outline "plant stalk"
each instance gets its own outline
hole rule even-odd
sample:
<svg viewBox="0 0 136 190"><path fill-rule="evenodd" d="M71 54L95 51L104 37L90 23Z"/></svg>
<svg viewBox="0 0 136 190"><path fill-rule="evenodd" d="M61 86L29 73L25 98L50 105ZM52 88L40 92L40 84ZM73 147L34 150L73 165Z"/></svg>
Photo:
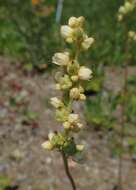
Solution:
<svg viewBox="0 0 136 190"><path fill-rule="evenodd" d="M130 60L129 51L130 47L129 46L129 38L126 43L125 51L126 59L126 60L124 64L124 74L123 72L124 78L124 83L123 87L122 94L123 99L121 109L121 128L120 139L120 143L121 151L119 159L119 163L118 180L118 188L119 190L123 190L123 182L122 177L123 173L122 169L123 171L123 154L122 152L124 147L123 143L125 135L125 129L126 117L125 113L126 111L126 107L128 92L128 81L127 83L128 77L128 65Z"/></svg>
<svg viewBox="0 0 136 190"><path fill-rule="evenodd" d="M63 151L61 152L62 156L65 170L65 172L71 184L73 190L76 190L76 185L72 176L70 172L70 170L68 164L68 160L65 153Z"/></svg>

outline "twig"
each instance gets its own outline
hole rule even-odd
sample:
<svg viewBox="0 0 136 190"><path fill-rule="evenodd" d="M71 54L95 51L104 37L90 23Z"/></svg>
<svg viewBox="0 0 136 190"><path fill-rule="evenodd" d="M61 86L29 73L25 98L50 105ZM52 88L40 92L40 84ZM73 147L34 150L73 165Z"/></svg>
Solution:
<svg viewBox="0 0 136 190"><path fill-rule="evenodd" d="M71 174L69 169L68 162L67 158L64 152L62 151L61 153L62 155L64 166L66 174L71 184L73 190L76 190L76 186L73 178Z"/></svg>

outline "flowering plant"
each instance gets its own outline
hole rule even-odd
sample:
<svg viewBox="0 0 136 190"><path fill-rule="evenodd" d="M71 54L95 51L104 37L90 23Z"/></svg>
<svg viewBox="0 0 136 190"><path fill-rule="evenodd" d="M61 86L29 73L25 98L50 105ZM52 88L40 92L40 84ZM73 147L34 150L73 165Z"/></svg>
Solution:
<svg viewBox="0 0 136 190"><path fill-rule="evenodd" d="M119 161L118 180L118 189L122 190L123 188L123 182L122 178L123 170L122 172L123 166L123 161L122 157L123 153L124 143L123 145L125 134L125 128L127 120L126 114L127 108L127 103L128 99L130 99L128 92L128 68L131 58L131 48L130 50L131 45L130 41L136 41L136 32L129 30L127 22L125 22L128 15L135 10L136 6L136 0L125 0L124 5L120 6L119 10L118 11L118 20L121 24L121 20L125 30L123 31L125 32L124 35L126 35L126 39L125 46L123 54L125 55L124 66L124 70L123 74L124 82L122 90L120 95L121 99L121 118L120 122L121 126L120 137L120 144L121 152L119 157Z"/></svg>
<svg viewBox="0 0 136 190"><path fill-rule="evenodd" d="M69 172L68 164L67 159L71 156L75 155L83 150L84 146L80 144L76 144L73 134L79 132L83 128L83 124L81 122L78 114L74 112L73 103L75 101L83 101L87 98L84 93L84 88L83 86L84 82L90 80L92 77L92 71L88 68L79 64L79 55L81 51L85 51L89 49L92 45L94 41L93 37L88 37L84 30L84 25L85 19L81 16L77 18L75 17L71 17L68 22L68 25L61 26L61 35L63 39L64 37L65 42L71 44L72 48L63 52L55 53L52 59L52 62L60 67L61 71L62 72L56 73L56 89L61 91L62 97L55 97L51 98L51 103L56 110L56 117L57 121L61 122L63 127L63 132L53 132L49 133L48 138L42 145L44 149L50 150L57 149L62 154L66 171L67 174L71 182L73 189L76 189L76 187L73 179Z"/></svg>
<svg viewBox="0 0 136 190"><path fill-rule="evenodd" d="M120 6L118 13L118 20L121 21L125 18L123 17L125 17L130 13L136 8L136 0L126 0L124 4L125 5Z"/></svg>

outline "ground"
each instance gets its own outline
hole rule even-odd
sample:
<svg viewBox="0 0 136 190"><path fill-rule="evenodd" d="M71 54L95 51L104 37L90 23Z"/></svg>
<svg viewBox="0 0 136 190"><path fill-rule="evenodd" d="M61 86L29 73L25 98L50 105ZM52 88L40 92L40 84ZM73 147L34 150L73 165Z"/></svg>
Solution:
<svg viewBox="0 0 136 190"><path fill-rule="evenodd" d="M47 137L49 131L60 128L59 123L56 123L53 110L49 103L49 98L55 95L54 84L53 79L54 71L40 75L36 74L29 74L23 73L19 66L15 66L15 64L9 63L9 60L4 58L0 58L0 135L0 175L6 176L10 179L12 183L11 185L18 185L20 190L71 190L71 187L65 174L61 156L58 152L49 152L42 149L41 144ZM86 149L84 153L84 158L78 163L72 160L69 160L69 164L76 183L78 190L115 190L118 179L118 164L119 162L117 158L112 158L108 146L108 136L102 136L97 132L92 131L90 126L85 125L85 130L80 135L80 141L85 144ZM123 161L123 190L136 190L136 164L134 163L129 155L125 155ZM105 83L112 88L115 86L118 81L113 68L110 76L109 69L106 75L110 78ZM79 112L85 107L82 104L76 107ZM111 86L109 83L115 79Z"/></svg>

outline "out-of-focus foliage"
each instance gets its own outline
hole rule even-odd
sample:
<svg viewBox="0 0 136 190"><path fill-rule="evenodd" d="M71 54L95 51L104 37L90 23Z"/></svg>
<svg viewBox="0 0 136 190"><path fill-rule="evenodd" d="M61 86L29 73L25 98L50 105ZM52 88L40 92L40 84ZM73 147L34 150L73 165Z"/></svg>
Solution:
<svg viewBox="0 0 136 190"><path fill-rule="evenodd" d="M81 15L81 13L87 18L88 30L91 34L94 34L94 38L96 39L95 47L92 49L91 54L87 56L97 64L102 64L100 63L109 64L121 64L124 59L124 54L123 54L126 36L124 34L124 28L117 21L117 14L119 7L125 2L122 0L115 1L113 0L102 0L104 1L98 0L88 0L82 1L78 0L74 1L70 0L68 1L64 1L64 5L63 20L65 20L71 15ZM136 28L136 24L135 19L136 13L134 12L127 21L129 29L132 30ZM132 47L133 52L132 59L131 63L133 64L136 60L136 54L134 53L136 50L136 45L133 44L133 49Z"/></svg>
<svg viewBox="0 0 136 190"><path fill-rule="evenodd" d="M120 154L122 150L121 149L119 145L118 139L119 139L118 135L120 134L121 130L120 122L121 112L121 107L124 98L126 98L125 115L126 119L124 132L125 140L126 143L131 153L135 155L136 151L136 138L135 140L136 134L136 126L135 128L136 122L136 91L135 87L136 81L136 76L132 76L128 78L128 89L127 96L123 97L120 93L117 93L116 95L112 92L108 92L104 89L100 89L95 96L90 96L86 102L85 112L85 116L87 120L87 121L94 130L110 132L109 136L111 132L112 130L112 138L110 138L110 144L113 156L116 156Z"/></svg>
<svg viewBox="0 0 136 190"><path fill-rule="evenodd" d="M136 76L132 76L128 78L128 85L129 89L127 103L127 107L126 114L128 122L132 122L135 126L136 124L136 87L135 89L136 83Z"/></svg>
<svg viewBox="0 0 136 190"><path fill-rule="evenodd" d="M9 179L5 176L0 176L0 190L3 190L7 187L11 185L11 183Z"/></svg>
<svg viewBox="0 0 136 190"><path fill-rule="evenodd" d="M52 13L54 16L54 7L51 2L49 3L43 1L39 1L39 3L35 4L34 1L26 0L21 1L19 0L3 0L0 4L0 18L1 22L0 31L0 47L1 53L7 54L18 57L25 61L27 64L27 68L31 68L31 63L35 67L45 67L49 60L50 55L55 48L52 48L55 46L57 39L56 33L52 33L54 26L54 22L53 17L51 17Z"/></svg>
<svg viewBox="0 0 136 190"><path fill-rule="evenodd" d="M113 111L111 101L111 96L109 96L105 91L103 95L99 94L93 97L91 97L87 100L86 104L86 108L85 113L87 120L87 122L91 124L94 129L101 130L109 130L114 128L115 120L115 119L112 113L113 113L114 109Z"/></svg>
<svg viewBox="0 0 136 190"><path fill-rule="evenodd" d="M22 0L24 1L16 0L1 0L0 5L0 23L1 21L0 30L0 53L8 54L22 59L28 64L26 68L31 69L30 62L35 66L40 67L41 63L44 64L49 64L51 55L56 50L59 38L56 32L55 13L56 13L57 1L55 0L41 0L37 1L33 0ZM125 42L124 28L117 22L117 13L119 6L123 4L123 0L116 1L112 0L111 1L107 0L87 0L83 1L77 0L76 1L70 0L65 0L64 2L62 18L62 23L65 23L67 19L71 16L78 16L83 15L87 20L87 28L90 34L94 34L96 42L91 54L89 52L87 56L89 63L92 59L92 63L99 64L121 64L124 59L123 49ZM134 29L136 25L135 18L135 13L131 15L131 19L127 20L130 30ZM136 53L135 55L136 45L133 43L132 52L132 58L131 63L133 64L136 60Z"/></svg>

